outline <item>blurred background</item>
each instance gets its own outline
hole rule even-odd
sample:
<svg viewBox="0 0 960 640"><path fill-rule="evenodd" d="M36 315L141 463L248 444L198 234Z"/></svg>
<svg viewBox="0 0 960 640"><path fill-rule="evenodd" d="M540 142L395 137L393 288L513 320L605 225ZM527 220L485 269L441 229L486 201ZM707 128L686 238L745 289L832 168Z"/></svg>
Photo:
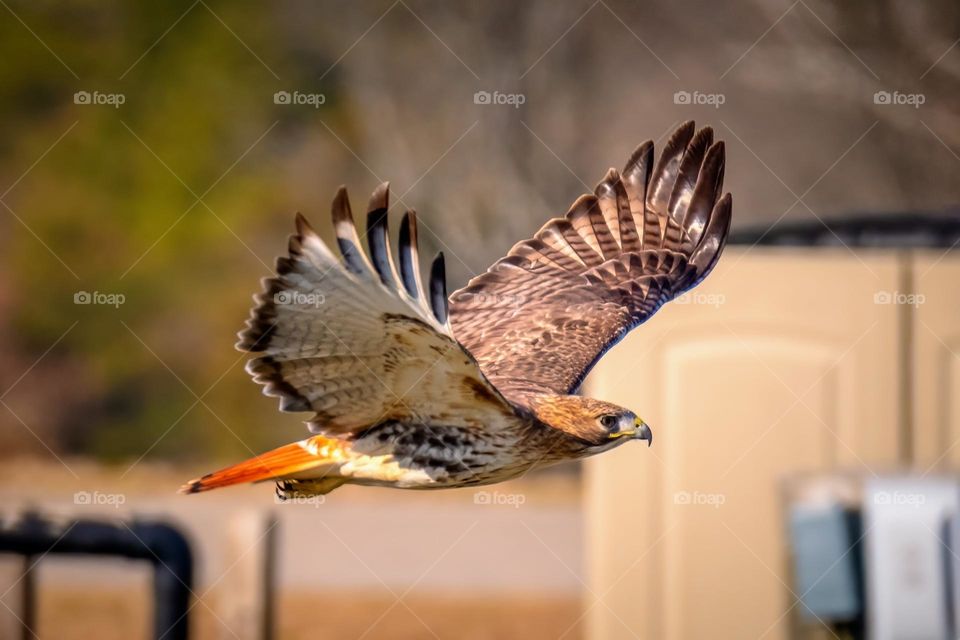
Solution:
<svg viewBox="0 0 960 640"><path fill-rule="evenodd" d="M853 505L946 505L917 520L909 509L892 520L920 524L936 538L883 582L934 587L955 558L942 525L957 509L915 476L944 478L960 464L957 351L960 347L960 262L955 251L960 197L960 5L952 1L777 1L393 2L0 2L0 492L5 527L14 527L32 510L63 532L75 518L170 521L187 535L196 561L188 623L194 638L254 638L265 623L281 638L494 637L560 638L857 637L871 591L861 568L846 565L868 538L845 524ZM621 449L581 467L571 464L485 490L422 494L347 487L313 504L275 505L271 485L182 498L175 489L188 478L303 436L298 415L281 415L250 381L232 344L299 211L327 234L329 203L338 185L347 184L357 210L380 180L391 180L392 211L418 210L425 254L443 249L453 291L570 204L647 138L661 146L671 131L688 118L712 127L727 144L726 189L734 193L734 243L705 287L668 307L611 353L586 386L591 393L636 409L657 431L657 447ZM99 556L0 554L0 637L20 637L26 599L33 613L31 638L153 638L150 564ZM849 541L807 581L798 536ZM832 614L799 602L825 584L855 596ZM793 507L811 501L820 508L808 522ZM905 486L883 484L891 473L912 473ZM949 637L915 629L883 637ZM949 598L921 590L920 604ZM947 604L926 615L951 620ZM273 593L273 613L255 606ZM902 557L880 546L875 558ZM915 569L931 553L928 573Z"/></svg>

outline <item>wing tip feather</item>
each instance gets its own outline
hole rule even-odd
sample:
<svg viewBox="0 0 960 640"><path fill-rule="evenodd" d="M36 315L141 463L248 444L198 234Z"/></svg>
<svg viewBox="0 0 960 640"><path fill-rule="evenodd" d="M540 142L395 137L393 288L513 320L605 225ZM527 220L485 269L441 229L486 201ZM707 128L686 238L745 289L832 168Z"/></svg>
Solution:
<svg viewBox="0 0 960 640"><path fill-rule="evenodd" d="M430 287L430 297L431 307L437 321L442 325L447 324L448 314L448 299L446 286L445 265L445 260L443 252L441 250L435 257L431 266Z"/></svg>
<svg viewBox="0 0 960 640"><path fill-rule="evenodd" d="M387 209L389 205L389 181L383 181L374 189L370 197L368 208L368 211L374 211L380 209Z"/></svg>
<svg viewBox="0 0 960 640"><path fill-rule="evenodd" d="M295 215L295 225L298 235L302 237L311 236L316 236L317 234L304 215L298 211Z"/></svg>

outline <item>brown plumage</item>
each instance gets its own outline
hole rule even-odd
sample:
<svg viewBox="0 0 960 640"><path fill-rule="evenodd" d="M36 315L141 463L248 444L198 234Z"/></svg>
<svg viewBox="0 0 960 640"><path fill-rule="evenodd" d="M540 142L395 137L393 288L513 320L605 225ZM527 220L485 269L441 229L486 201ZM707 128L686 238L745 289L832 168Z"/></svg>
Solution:
<svg viewBox="0 0 960 640"><path fill-rule="evenodd" d="M242 482L275 479L281 496L326 493L345 483L424 489L488 484L515 477L536 466L599 453L632 438L652 441L651 431L631 410L575 394L586 375L602 354L669 300L699 283L713 268L723 248L731 218L731 195L721 196L725 149L708 127L697 131L690 121L674 132L656 163L651 141L639 146L621 172L611 169L592 194L579 197L565 216L548 221L533 238L518 243L490 269L447 298L442 254L434 261L426 285L420 275L415 213L407 211L401 223L397 260L391 253L387 221L389 191L386 183L375 189L368 207L366 235L370 255L362 250L345 188L338 190L331 213L342 259L338 259L299 213L287 257L277 258L277 277L266 280L237 347L256 356L246 366L267 395L279 397L281 411L312 411L309 428L316 435L190 482L182 490L191 493Z"/></svg>

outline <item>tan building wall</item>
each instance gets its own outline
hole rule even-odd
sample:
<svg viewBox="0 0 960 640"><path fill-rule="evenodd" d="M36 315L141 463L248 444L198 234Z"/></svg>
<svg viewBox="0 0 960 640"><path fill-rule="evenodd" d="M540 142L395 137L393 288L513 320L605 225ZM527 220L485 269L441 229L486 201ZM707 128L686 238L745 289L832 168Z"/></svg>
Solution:
<svg viewBox="0 0 960 640"><path fill-rule="evenodd" d="M934 462L942 448L960 436L950 385L957 391L956 359L949 350L960 347L957 286L960 259L944 259L920 280L920 289L935 291L919 309L904 303L914 274L925 271L937 258L936 251L916 257L905 252L731 247L711 277L685 299L668 305L609 354L588 381L588 393L633 408L654 428L654 447L626 446L587 464L587 505L588 626L590 638L690 639L717 638L786 638L792 603L780 495L782 477L791 472L839 469L872 474L908 462L915 448L918 460ZM948 453L949 460L960 459L960 444ZM910 406L918 426L909 426ZM953 285L952 297L940 296Z"/></svg>

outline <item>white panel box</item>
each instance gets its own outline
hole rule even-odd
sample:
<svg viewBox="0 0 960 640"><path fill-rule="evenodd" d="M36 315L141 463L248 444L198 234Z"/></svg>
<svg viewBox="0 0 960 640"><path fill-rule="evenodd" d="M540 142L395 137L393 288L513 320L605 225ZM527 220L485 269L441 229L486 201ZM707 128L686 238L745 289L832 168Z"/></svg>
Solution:
<svg viewBox="0 0 960 640"><path fill-rule="evenodd" d="M868 608L868 637L872 640L945 640L952 637L948 558L952 558L949 546L951 521L957 516L960 494L956 480L892 477L868 481L864 495L864 528L866 547L866 584Z"/></svg>

